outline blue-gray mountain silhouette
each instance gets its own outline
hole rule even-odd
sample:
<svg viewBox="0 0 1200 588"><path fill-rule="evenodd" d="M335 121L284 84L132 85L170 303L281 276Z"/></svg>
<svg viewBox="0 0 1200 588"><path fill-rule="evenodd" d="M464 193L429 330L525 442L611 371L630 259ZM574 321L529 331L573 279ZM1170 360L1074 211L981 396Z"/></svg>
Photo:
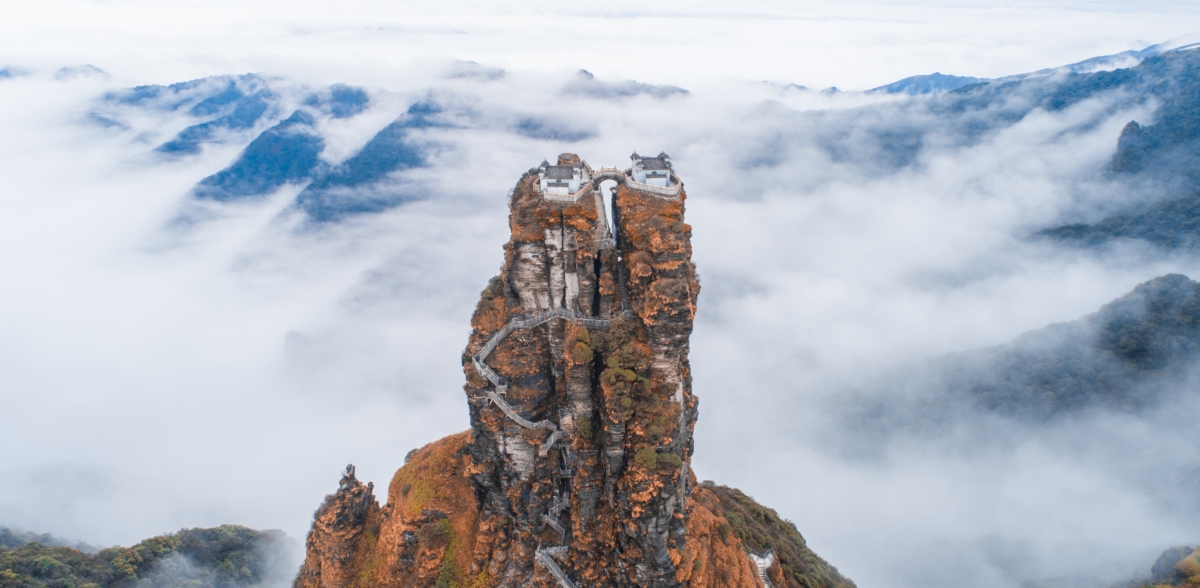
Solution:
<svg viewBox="0 0 1200 588"><path fill-rule="evenodd" d="M1041 231L1036 235L1082 246L1094 246L1119 238L1139 239L1166 249L1195 249L1200 243L1200 49L1165 53L1150 57L1134 68L1081 76L1076 86L1083 95L1099 87L1122 87L1136 90L1143 99L1153 98L1158 102L1152 124L1144 125L1134 120L1126 125L1116 143L1116 150L1109 168L1110 178L1134 185L1152 185L1162 198L1139 204L1093 223L1072 223Z"/></svg>
<svg viewBox="0 0 1200 588"><path fill-rule="evenodd" d="M231 165L217 173L203 179L193 190L193 195L198 198L225 201L266 195L289 183L299 183L310 179L321 164L319 157L325 145L324 139L312 128L315 120L311 114L298 110L288 118L267 130L254 139Z"/></svg>
<svg viewBox="0 0 1200 588"><path fill-rule="evenodd" d="M656 85L627 80L616 82L610 82L597 79L594 74L582 69L562 88L565 93L583 95L596 98L607 99L615 99L626 98L638 95L647 95L657 98L665 98L678 95L689 95L686 89L669 85Z"/></svg>
<svg viewBox="0 0 1200 588"><path fill-rule="evenodd" d="M879 93L915 95L936 94L958 89L965 86L988 80L980 78L965 76L958 76L936 73L932 74L912 76L892 83L869 90L868 93Z"/></svg>
<svg viewBox="0 0 1200 588"><path fill-rule="evenodd" d="M364 111L369 105L370 99L366 91L361 88L342 84L336 84L329 87L326 91L315 93L305 99L304 104L337 119L351 117Z"/></svg>
<svg viewBox="0 0 1200 588"><path fill-rule="evenodd" d="M437 103L428 100L413 104L403 115L380 131L357 153L314 180L297 198L296 205L313 220L320 222L336 221L353 214L382 211L422 196L405 189L393 176L398 172L426 165L422 147L409 141L410 130L442 125L435 116L443 110Z"/></svg>

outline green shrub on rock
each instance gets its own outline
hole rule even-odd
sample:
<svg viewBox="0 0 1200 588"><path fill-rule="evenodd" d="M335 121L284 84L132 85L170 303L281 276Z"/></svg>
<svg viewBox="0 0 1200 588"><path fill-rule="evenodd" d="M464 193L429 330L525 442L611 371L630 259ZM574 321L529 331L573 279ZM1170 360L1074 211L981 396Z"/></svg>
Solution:
<svg viewBox="0 0 1200 588"><path fill-rule="evenodd" d="M657 468L659 455L654 448L647 447L637 450L634 458L634 462L641 467L652 470Z"/></svg>

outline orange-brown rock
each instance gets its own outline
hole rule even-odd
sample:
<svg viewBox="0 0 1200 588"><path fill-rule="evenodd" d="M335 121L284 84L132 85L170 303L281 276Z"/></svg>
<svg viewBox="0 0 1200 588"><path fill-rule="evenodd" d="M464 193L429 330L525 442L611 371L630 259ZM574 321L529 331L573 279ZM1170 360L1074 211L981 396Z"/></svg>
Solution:
<svg viewBox="0 0 1200 588"><path fill-rule="evenodd" d="M574 154L563 154L553 166L547 162L523 175L510 195L510 236L502 269L484 290L471 321L472 331L463 360L471 430L420 449L392 480L387 506L380 509L351 474L317 514L298 586L332 588L355 586L528 586L751 587L764 583L746 551L769 549L747 525L736 501L726 504L718 487L698 489L689 469L699 402L692 393L689 342L700 287L691 258L691 228L684 220L686 194L665 153L652 159L634 155L630 170L594 169ZM782 586L844 586L839 575L804 566L815 561L792 526L793 536L769 535L773 540L800 541L765 572L767 581ZM600 193L614 183L610 210ZM812 577L820 582L796 584L792 580Z"/></svg>
<svg viewBox="0 0 1200 588"><path fill-rule="evenodd" d="M302 588L410 588L447 587L481 588L501 585L507 562L494 557L498 546L505 544L509 520L482 521L471 477L476 467L469 452L470 432L462 432L418 449L392 479L386 506L380 508L360 482L344 479L338 493L327 497L307 542L308 556L295 585ZM758 588L762 585L746 554L751 550L765 550L768 542L780 557L768 573L775 587L802 588L853 588L853 584L809 550L794 527L737 490L705 483L686 501L687 520L682 548L672 553L678 585L693 588ZM554 581L541 571L523 584L552 587Z"/></svg>
<svg viewBox="0 0 1200 588"><path fill-rule="evenodd" d="M778 588L850 588L855 585L810 549L794 524L779 517L776 511L760 504L739 490L719 485L706 481L699 485L692 497L698 506L719 514L727 526L723 532L738 539L739 548L755 552L774 550L777 562L767 571L771 582Z"/></svg>
<svg viewBox="0 0 1200 588"><path fill-rule="evenodd" d="M328 496L315 514L315 520L306 541L306 559L295 582L296 586L344 586L361 585L363 571L372 557L382 519L379 506L373 495L373 482L365 485L356 479L353 466L348 466L336 493Z"/></svg>
<svg viewBox="0 0 1200 588"><path fill-rule="evenodd" d="M381 508L356 480L344 478L338 492L328 497L318 512L307 542L307 556L296 582L296 587L313 588L388 586L400 587L433 586L490 586L484 569L467 579L475 559L474 549L481 538L485 543L495 529L480 524L474 490L470 481L471 459L464 449L471 439L468 432L448 437L414 452L407 463L395 474L389 487L387 505ZM368 515L358 517L342 515L366 500Z"/></svg>

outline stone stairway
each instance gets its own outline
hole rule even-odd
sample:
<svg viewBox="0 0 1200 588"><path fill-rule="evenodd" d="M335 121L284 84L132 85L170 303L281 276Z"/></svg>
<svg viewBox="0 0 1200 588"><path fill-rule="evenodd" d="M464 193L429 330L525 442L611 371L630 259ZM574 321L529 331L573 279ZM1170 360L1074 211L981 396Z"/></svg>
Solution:
<svg viewBox="0 0 1200 588"><path fill-rule="evenodd" d="M548 513L542 515L543 520L557 531L562 535L565 536L567 531L560 521L554 516Z"/></svg>
<svg viewBox="0 0 1200 588"><path fill-rule="evenodd" d="M558 581L563 588L577 588L576 584L570 579L553 558L552 555L565 556L567 551L567 547L561 545L560 547L540 548L535 551L535 560L549 571Z"/></svg>
<svg viewBox="0 0 1200 588"><path fill-rule="evenodd" d="M762 554L754 553L750 553L748 557L756 569L759 577L763 584L764 588L774 588L768 576L767 571L774 563L776 559L775 551L771 549Z"/></svg>
<svg viewBox="0 0 1200 588"><path fill-rule="evenodd" d="M544 456L548 455L549 451L562 437L564 433L561 429L556 429L539 448L539 455Z"/></svg>
<svg viewBox="0 0 1200 588"><path fill-rule="evenodd" d="M587 327L604 328L611 326L611 320L583 316L569 309L555 308L527 316L514 317L492 336L472 359L476 371L496 388L487 391L487 397L507 416L521 427L528 429L546 429L552 432L539 448L539 454L544 457L565 436L563 431L551 420L531 421L521 416L504 398L509 382L485 364L486 358L492 353L502 340L516 330L532 328L556 319L568 320ZM552 556L565 557L568 547L564 546L540 548L535 552L535 560L553 575L562 588L578 588ZM568 530L557 516L570 505L569 498L556 497L548 513L542 515L542 520L556 530L565 542L568 538ZM574 473L567 467L558 472L558 477L570 478Z"/></svg>
<svg viewBox="0 0 1200 588"><path fill-rule="evenodd" d="M586 316L566 308L553 308L528 316L518 316L513 318L494 334L471 359L476 372L491 383L494 388L486 392L487 396L503 413L520 426L527 429L544 429L552 432L539 448L539 454L545 457L566 434L551 420L531 421L521 416L505 399L509 382L486 364L486 359L504 339L517 330L534 328L555 319L567 320L586 327L597 328L609 328L612 320ZM568 547L563 545L555 547L540 547L535 553L535 560L555 577L562 588L578 588L553 557L566 557ZM557 516L570 505L569 497L556 497L548 513L542 516L543 521L559 532L565 543L568 538L568 530ZM618 248L618 282L623 314L628 317L633 316L625 289L624 274L621 254ZM617 170L601 169L607 179L625 180L624 173ZM616 249L617 242L609 236L600 240L600 249ZM573 475L572 469L567 465L556 474L560 478L570 479ZM569 464L569 447L564 449L564 462Z"/></svg>
<svg viewBox="0 0 1200 588"><path fill-rule="evenodd" d="M472 356L472 361L477 372L494 385L499 393L503 395L507 388L508 381L497 374L485 363L486 359L505 338L517 329L527 329L539 326L557 318L571 321L586 327L601 328L606 328L611 325L611 321L607 319L587 317L566 308L554 308L537 313L531 316L522 316L514 317L490 338L481 349L479 353Z"/></svg>
<svg viewBox="0 0 1200 588"><path fill-rule="evenodd" d="M534 422L528 420L522 417L494 390L489 390L487 394L490 400L495 404L511 419L519 425L527 429L547 429L557 432L557 425L549 420L545 420Z"/></svg>

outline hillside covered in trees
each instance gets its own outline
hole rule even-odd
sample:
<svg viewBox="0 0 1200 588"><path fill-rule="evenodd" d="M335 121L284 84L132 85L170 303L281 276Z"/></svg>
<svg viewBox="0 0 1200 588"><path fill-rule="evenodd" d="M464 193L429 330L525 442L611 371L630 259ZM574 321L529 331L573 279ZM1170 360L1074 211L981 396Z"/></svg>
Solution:
<svg viewBox="0 0 1200 588"><path fill-rule="evenodd" d="M112 547L89 553L70 546L45 544L46 536L0 530L0 537L9 540L0 550L0 588L183 588L243 588L288 584L293 567L288 550L289 539L280 531L259 531L235 525L224 525L209 529L184 529L178 532L147 539L131 547Z"/></svg>
<svg viewBox="0 0 1200 588"><path fill-rule="evenodd" d="M1156 409L1186 393L1200 352L1200 284L1183 275L1170 274L1139 284L1134 290L1078 320L1050 325L1026 333L1005 344L941 356L887 378L873 388L860 390L856 401L846 403L844 428L834 434L859 450L877 450L896 435L923 437L938 436L981 418L997 418L1024 425L1058 422L1091 412L1107 411L1132 415Z"/></svg>

